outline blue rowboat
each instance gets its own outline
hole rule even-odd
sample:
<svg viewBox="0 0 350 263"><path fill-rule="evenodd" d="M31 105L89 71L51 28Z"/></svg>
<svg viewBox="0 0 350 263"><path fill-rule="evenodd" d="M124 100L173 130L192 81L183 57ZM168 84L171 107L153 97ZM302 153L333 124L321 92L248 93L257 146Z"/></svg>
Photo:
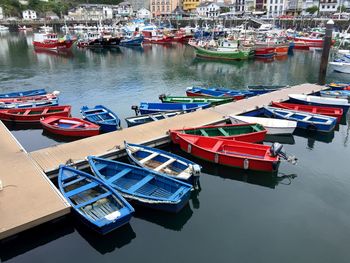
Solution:
<svg viewBox="0 0 350 263"><path fill-rule="evenodd" d="M169 177L157 172L131 165L115 161L88 156L88 160L94 174L119 192L126 198L133 201L137 204L160 210L171 212L178 212L187 204L190 197L192 186L183 182Z"/></svg>
<svg viewBox="0 0 350 263"><path fill-rule="evenodd" d="M95 177L84 172L65 166L60 166L58 180L59 188L62 194L70 204L74 210L82 219L84 223L94 230L102 234L105 234L126 224L129 222L134 212L133 207L116 191L111 187Z"/></svg>
<svg viewBox="0 0 350 263"><path fill-rule="evenodd" d="M160 112L181 111L185 112L189 112L210 107L212 105L209 103L151 103L141 102L138 110L139 110L141 114L150 114Z"/></svg>
<svg viewBox="0 0 350 263"><path fill-rule="evenodd" d="M199 178L201 171L201 167L193 162L177 155L164 151L158 149L137 144L134 144L125 142L125 148L128 155L130 161L134 164L141 167L165 174L176 179L190 183L195 186L198 185Z"/></svg>
<svg viewBox="0 0 350 263"><path fill-rule="evenodd" d="M197 87L187 87L186 92L187 96L200 96L221 97L232 97L237 100L242 99L249 96L254 96L254 94L248 91L244 90L235 90L216 88L207 88L199 87L195 86Z"/></svg>
<svg viewBox="0 0 350 263"><path fill-rule="evenodd" d="M173 112L161 112L152 114L148 114L136 116L125 118L126 124L127 122L128 127L130 127L143 124L150 122L156 121L172 117L185 113L182 111L175 111Z"/></svg>
<svg viewBox="0 0 350 263"><path fill-rule="evenodd" d="M254 94L255 95L260 95L275 91L279 90L286 87L287 86L279 85L248 85L248 90Z"/></svg>
<svg viewBox="0 0 350 263"><path fill-rule="evenodd" d="M141 36L133 37L129 38L127 37L121 40L119 44L121 46L141 46L144 40L144 38L141 34Z"/></svg>
<svg viewBox="0 0 350 263"><path fill-rule="evenodd" d="M300 128L318 131L323 132L328 132L332 131L335 127L337 123L337 118L321 115L304 112L277 108L271 107L264 107L265 113L266 116L281 119L289 120L297 122L297 127Z"/></svg>
<svg viewBox="0 0 350 263"><path fill-rule="evenodd" d="M47 94L46 90L44 89L35 89L37 90L32 90L26 91L16 92L0 94L0 98L10 98L25 97L43 95Z"/></svg>
<svg viewBox="0 0 350 263"><path fill-rule="evenodd" d="M58 104L58 98L50 100L35 101L18 103L12 103L0 102L0 109L7 109L24 108L29 108L42 107L53 106L57 106Z"/></svg>
<svg viewBox="0 0 350 263"><path fill-rule="evenodd" d="M350 98L350 90L333 90L329 91L320 91L320 96L323 97L335 98L348 99Z"/></svg>
<svg viewBox="0 0 350 263"><path fill-rule="evenodd" d="M114 131L120 129L120 120L116 114L109 109L105 107L102 105L96 105L94 108L90 108L86 106L81 107L81 112L84 118L85 119L100 126L102 131L105 132L109 132Z"/></svg>
<svg viewBox="0 0 350 263"><path fill-rule="evenodd" d="M288 97L289 95L290 102L294 102L296 103L309 105L324 106L331 107L342 108L344 112L345 115L348 110L350 106L350 104L348 100L347 99L329 98L317 96L313 96L300 94L289 94Z"/></svg>

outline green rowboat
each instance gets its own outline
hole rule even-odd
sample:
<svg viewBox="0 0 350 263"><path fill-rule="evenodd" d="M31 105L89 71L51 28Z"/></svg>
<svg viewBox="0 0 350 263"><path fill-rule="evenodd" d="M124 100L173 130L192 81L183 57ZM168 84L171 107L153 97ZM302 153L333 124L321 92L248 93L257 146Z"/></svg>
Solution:
<svg viewBox="0 0 350 263"><path fill-rule="evenodd" d="M163 94L159 96L159 99L164 103L209 103L213 106L214 106L231 102L235 99L232 97L225 97L221 98L211 97L207 97L203 96L199 97L195 97L175 96L167 96Z"/></svg>
<svg viewBox="0 0 350 263"><path fill-rule="evenodd" d="M208 137L215 137L227 139L231 139L248 142L259 142L264 140L267 131L262 125L258 124L231 124L229 125L217 125L205 126L193 128L188 128L177 130L171 130L170 132L172 140L175 144L178 140L176 134L180 133Z"/></svg>

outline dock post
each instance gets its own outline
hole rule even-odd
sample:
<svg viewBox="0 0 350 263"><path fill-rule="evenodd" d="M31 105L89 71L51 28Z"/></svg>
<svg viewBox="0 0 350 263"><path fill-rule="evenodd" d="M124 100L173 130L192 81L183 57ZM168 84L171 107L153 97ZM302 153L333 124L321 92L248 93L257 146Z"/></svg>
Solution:
<svg viewBox="0 0 350 263"><path fill-rule="evenodd" d="M320 65L319 75L318 82L319 85L324 85L327 71L327 69L329 54L331 45L332 37L332 33L334 24L333 20L329 20L326 25L326 32L323 45L322 54Z"/></svg>

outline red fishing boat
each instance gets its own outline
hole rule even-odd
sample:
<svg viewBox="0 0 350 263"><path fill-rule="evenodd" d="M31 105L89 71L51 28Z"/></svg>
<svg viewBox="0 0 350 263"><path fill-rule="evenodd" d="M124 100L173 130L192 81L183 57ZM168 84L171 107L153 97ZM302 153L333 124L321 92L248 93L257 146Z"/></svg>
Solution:
<svg viewBox="0 0 350 263"><path fill-rule="evenodd" d="M300 111L306 112L323 115L329 116L337 118L337 121L340 122L343 115L343 109L341 108L336 108L320 106L306 105L297 104L289 103L284 103L272 102L271 106L286 109Z"/></svg>
<svg viewBox="0 0 350 263"><path fill-rule="evenodd" d="M193 35L192 34L188 34L184 31L182 30L178 30L180 31L176 31L174 35L173 41L177 42L186 43L192 38L193 38Z"/></svg>
<svg viewBox="0 0 350 263"><path fill-rule="evenodd" d="M54 91L53 93L49 93L44 95L31 96L27 97L6 98L0 98L0 104L3 103L21 103L36 102L41 101L56 100L59 95L59 91Z"/></svg>
<svg viewBox="0 0 350 263"><path fill-rule="evenodd" d="M98 135L100 127L92 123L79 118L61 117L52 116L41 120L40 121L44 129L52 133L59 135L77 137L86 137Z"/></svg>
<svg viewBox="0 0 350 263"><path fill-rule="evenodd" d="M174 36L172 35L166 35L161 32L154 30L143 30L142 33L144 37L144 43L161 44L166 44L170 43L174 41Z"/></svg>
<svg viewBox="0 0 350 263"><path fill-rule="evenodd" d="M42 118L46 118L52 116L59 117L57 116L65 117L69 117L71 113L71 106L53 106L51 107L46 107L28 108L8 109L0 110L0 120L4 121L8 121L26 123L39 123Z"/></svg>
<svg viewBox="0 0 350 263"><path fill-rule="evenodd" d="M34 36L33 44L35 49L39 49L60 50L66 50L70 49L76 40L77 39L71 39L66 37L63 39L58 39L58 38L57 34L53 33L35 33Z"/></svg>
<svg viewBox="0 0 350 263"><path fill-rule="evenodd" d="M263 47L264 46L260 46L255 48L255 56L258 57L264 57L264 58L268 57L270 58L274 56L275 54L275 47L271 47L267 46Z"/></svg>
<svg viewBox="0 0 350 263"><path fill-rule="evenodd" d="M275 56L284 56L288 54L289 46L287 45L278 45L280 46L275 46Z"/></svg>
<svg viewBox="0 0 350 263"><path fill-rule="evenodd" d="M187 134L199 136L212 137L225 139L232 140L237 140L247 142L262 142L265 138L267 131L262 125L259 124L244 123L240 124L235 124L215 125L211 125L191 128L187 128L176 130L170 130L170 134L171 138L174 143L178 143L179 141L177 134Z"/></svg>
<svg viewBox="0 0 350 263"><path fill-rule="evenodd" d="M183 134L178 134L180 147L184 151L196 157L215 163L223 165L245 169L269 172L277 171L280 161L279 156L272 151L270 146L255 144L233 140L229 140L210 137L206 137Z"/></svg>

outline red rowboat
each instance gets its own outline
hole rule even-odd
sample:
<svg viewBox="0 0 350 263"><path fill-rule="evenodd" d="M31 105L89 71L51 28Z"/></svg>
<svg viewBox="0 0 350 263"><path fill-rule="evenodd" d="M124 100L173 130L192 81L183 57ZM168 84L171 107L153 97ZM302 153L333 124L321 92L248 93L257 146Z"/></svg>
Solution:
<svg viewBox="0 0 350 263"><path fill-rule="evenodd" d="M189 134L197 136L204 136L209 137L220 138L230 140L235 140L247 142L262 142L265 138L267 131L261 125L255 124L251 124L244 123L240 124L213 125L190 128L175 130L170 130L170 134L171 138L174 143L180 143L177 135L178 133L183 134ZM220 134L220 136L217 135Z"/></svg>
<svg viewBox="0 0 350 263"><path fill-rule="evenodd" d="M33 44L35 49L40 49L61 50L66 50L70 49L76 40L74 39L58 39L58 38L57 34L53 33L47 33L49 34L41 33L35 33L34 36Z"/></svg>
<svg viewBox="0 0 350 263"><path fill-rule="evenodd" d="M40 121L44 129L52 133L65 136L84 137L94 136L99 134L99 126L87 121L78 118L60 117L53 116L44 119Z"/></svg>
<svg viewBox="0 0 350 263"><path fill-rule="evenodd" d="M1 102L6 103L23 103L34 102L43 101L54 100L58 98L59 92L57 91L53 91L55 92L44 95L31 96L27 97L8 98L0 98L0 104Z"/></svg>
<svg viewBox="0 0 350 263"><path fill-rule="evenodd" d="M207 137L196 136L184 134L178 134L180 147L184 151L194 156L214 163L245 169L270 172L277 171L279 164L279 157L271 155L269 146L236 141L237 140L230 140Z"/></svg>
<svg viewBox="0 0 350 263"><path fill-rule="evenodd" d="M329 116L337 118L337 121L340 122L343 115L343 109L341 108L336 108L320 106L306 105L297 104L289 103L284 103L272 102L271 106L286 109L300 111L306 112L323 115Z"/></svg>
<svg viewBox="0 0 350 263"><path fill-rule="evenodd" d="M206 94L192 92L187 90L186 93L187 96L190 97L216 97L214 96L213 96ZM230 97L234 99L235 100L240 100L245 99L245 95L236 95L228 94L224 94L224 97Z"/></svg>
<svg viewBox="0 0 350 263"><path fill-rule="evenodd" d="M52 116L56 116L69 117L71 112L71 106L54 106L50 107L46 107L28 108L8 109L0 110L0 120L5 121L9 121L25 123L39 123L40 119Z"/></svg>

